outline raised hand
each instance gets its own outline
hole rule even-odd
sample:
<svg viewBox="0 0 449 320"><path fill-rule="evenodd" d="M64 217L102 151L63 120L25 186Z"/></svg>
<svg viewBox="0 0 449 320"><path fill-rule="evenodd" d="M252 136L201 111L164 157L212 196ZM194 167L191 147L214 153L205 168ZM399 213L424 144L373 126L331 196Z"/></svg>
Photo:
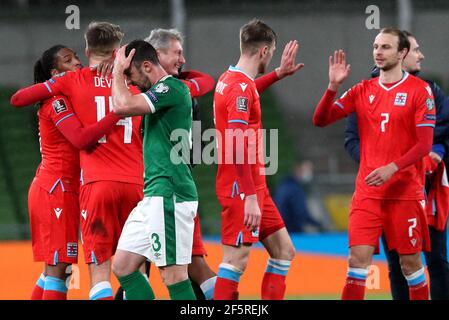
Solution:
<svg viewBox="0 0 449 320"><path fill-rule="evenodd" d="M350 71L350 65L346 63L346 59L344 51L340 49L339 51L334 51L334 55L329 57L329 90L337 91L340 86L346 79L349 75Z"/></svg>
<svg viewBox="0 0 449 320"><path fill-rule="evenodd" d="M285 77L293 74L299 70L304 67L304 63L296 64L296 58L299 48L299 44L297 40L293 40L288 42L285 47L281 58L281 62L279 67L275 70L279 79L281 79Z"/></svg>
<svg viewBox="0 0 449 320"><path fill-rule="evenodd" d="M113 72L115 73L116 72L122 74L130 66L131 62L132 59L135 53L135 49L132 49L129 54L127 58L125 55L125 52L127 45L123 45L117 52L114 62Z"/></svg>

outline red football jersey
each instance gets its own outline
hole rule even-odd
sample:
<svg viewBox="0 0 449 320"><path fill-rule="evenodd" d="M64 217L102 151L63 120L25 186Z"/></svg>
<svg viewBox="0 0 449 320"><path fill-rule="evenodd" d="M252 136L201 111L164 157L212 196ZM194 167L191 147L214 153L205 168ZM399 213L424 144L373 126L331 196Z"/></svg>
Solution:
<svg viewBox="0 0 449 320"><path fill-rule="evenodd" d="M253 180L256 191L266 187L265 171L263 154L263 140L260 103L259 96L253 79L238 68L231 67L225 73L221 75L217 84L214 96L214 119L217 132L218 152L219 161L216 182L216 192L218 196L227 197L234 197L242 188L234 164L230 163L225 163L227 159L233 159L233 152L232 148L226 148L224 143L226 135L225 131L228 127L228 123L236 122L248 124L248 128L253 130L254 135L248 135L248 150Z"/></svg>
<svg viewBox="0 0 449 320"><path fill-rule="evenodd" d="M60 123L75 114L70 103L65 97L60 96L56 96L43 102L37 113L38 117L39 125L40 148L42 159L36 173L36 181L41 187L50 192L61 182L62 190L79 192L79 175L80 171L79 162L79 152L63 135L57 128Z"/></svg>
<svg viewBox="0 0 449 320"><path fill-rule="evenodd" d="M81 181L84 184L95 181L117 181L130 183L143 184L143 167L141 126L141 116L122 118L111 133L99 140L99 144L94 151L80 151ZM72 104L74 110L79 119L84 126L90 125L102 119L108 113L112 111L112 102L111 91L112 81L111 77L103 78L96 75L96 71L87 67L73 72L68 72L59 77L53 78L46 83L48 89L57 94L62 94L67 97ZM133 93L141 93L136 91L130 88Z"/></svg>
<svg viewBox="0 0 449 320"><path fill-rule="evenodd" d="M379 199L423 200L424 180L423 160L402 169L395 173L390 180L380 187L372 187L367 185L364 180L373 170L397 160L412 148L417 142L417 127L427 126L434 127L436 116L432 91L426 82L405 72L401 81L389 87L382 84L379 77L359 82L340 97L334 104L348 114L356 111L360 141L360 166L356 183L356 193L362 196Z"/></svg>

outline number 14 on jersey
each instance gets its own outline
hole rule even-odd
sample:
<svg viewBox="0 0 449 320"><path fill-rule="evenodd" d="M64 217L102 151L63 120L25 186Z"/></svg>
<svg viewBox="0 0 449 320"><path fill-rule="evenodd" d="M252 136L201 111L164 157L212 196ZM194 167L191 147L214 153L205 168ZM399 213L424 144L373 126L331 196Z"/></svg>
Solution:
<svg viewBox="0 0 449 320"><path fill-rule="evenodd" d="M132 133L132 117L127 117L120 120L115 124L124 126L124 143L127 144L131 143ZM106 116L106 96L95 96L95 101L97 109L97 121L99 121ZM111 96L109 96L108 99L109 108L109 112L113 112L113 105ZM100 143L106 143L107 141L106 136L104 136L97 141Z"/></svg>

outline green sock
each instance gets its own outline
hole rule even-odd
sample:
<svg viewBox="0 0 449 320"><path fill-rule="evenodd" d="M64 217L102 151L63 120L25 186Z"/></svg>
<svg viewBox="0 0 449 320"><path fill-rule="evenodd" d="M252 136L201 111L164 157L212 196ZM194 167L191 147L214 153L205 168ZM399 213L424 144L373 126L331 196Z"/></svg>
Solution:
<svg viewBox="0 0 449 320"><path fill-rule="evenodd" d="M153 291L150 285L147 280L140 271L136 271L128 275L118 278L120 284L125 292L126 300L154 300L155 296Z"/></svg>
<svg viewBox="0 0 449 320"><path fill-rule="evenodd" d="M189 279L186 279L186 280L170 285L167 286L171 300L196 300L196 297L193 290L191 283Z"/></svg>

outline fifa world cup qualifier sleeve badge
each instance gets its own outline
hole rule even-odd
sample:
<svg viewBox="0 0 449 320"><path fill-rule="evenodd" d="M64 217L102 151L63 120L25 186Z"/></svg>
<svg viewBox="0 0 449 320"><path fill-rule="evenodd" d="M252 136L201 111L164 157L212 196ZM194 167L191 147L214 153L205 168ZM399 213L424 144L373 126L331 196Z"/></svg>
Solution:
<svg viewBox="0 0 449 320"><path fill-rule="evenodd" d="M434 108L435 104L433 99L429 98L427 98L426 103L427 110L430 111Z"/></svg>

